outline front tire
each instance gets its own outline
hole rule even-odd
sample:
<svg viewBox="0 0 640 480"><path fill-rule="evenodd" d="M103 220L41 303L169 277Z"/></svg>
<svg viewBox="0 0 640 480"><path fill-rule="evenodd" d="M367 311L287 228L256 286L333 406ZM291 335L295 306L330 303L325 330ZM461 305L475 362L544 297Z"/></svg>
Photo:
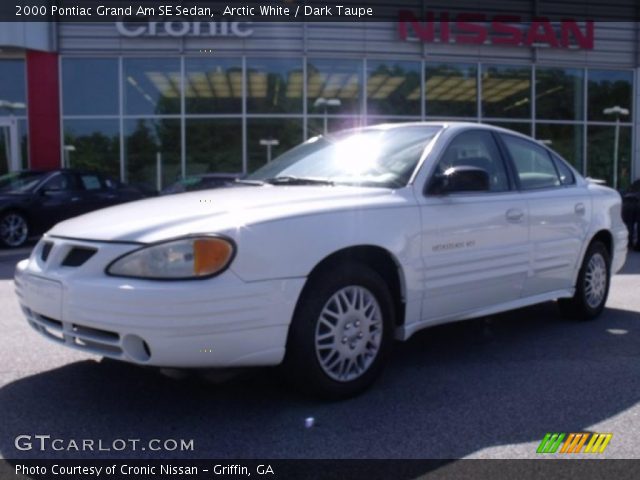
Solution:
<svg viewBox="0 0 640 480"><path fill-rule="evenodd" d="M605 306L609 290L611 273L610 268L610 254L602 242L594 241L587 250L578 277L575 294L571 299L559 299L558 304L562 313L567 317L579 320L591 320L600 315Z"/></svg>
<svg viewBox="0 0 640 480"><path fill-rule="evenodd" d="M395 315L392 298L387 285L377 272L363 264L351 263L317 272L306 285L296 309L290 329L284 366L289 378L299 387L316 395L330 399L348 398L361 392L374 382L380 374L388 356L392 342Z"/></svg>
<svg viewBox="0 0 640 480"><path fill-rule="evenodd" d="M0 244L5 247L12 248L17 248L22 246L27 242L29 235L29 228L27 220L22 214L14 211L9 211L0 215Z"/></svg>

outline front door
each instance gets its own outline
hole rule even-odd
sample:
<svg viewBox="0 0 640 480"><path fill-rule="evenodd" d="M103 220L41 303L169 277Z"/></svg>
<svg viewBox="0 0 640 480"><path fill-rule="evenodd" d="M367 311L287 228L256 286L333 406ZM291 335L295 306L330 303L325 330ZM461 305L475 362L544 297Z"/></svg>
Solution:
<svg viewBox="0 0 640 480"><path fill-rule="evenodd" d="M452 317L463 318L467 314L516 300L520 297L528 269L528 212L526 202L509 179L505 163L493 134L487 130L473 129L458 134L447 147L436 165L431 177L452 167L470 167L481 168L489 174L490 184L489 191L452 193L444 195L423 194L419 197L422 225L422 247L425 269L423 278L424 291L422 322L433 323Z"/></svg>
<svg viewBox="0 0 640 480"><path fill-rule="evenodd" d="M18 122L16 118L12 117L0 117L0 174L17 171L21 169L21 160L18 130Z"/></svg>

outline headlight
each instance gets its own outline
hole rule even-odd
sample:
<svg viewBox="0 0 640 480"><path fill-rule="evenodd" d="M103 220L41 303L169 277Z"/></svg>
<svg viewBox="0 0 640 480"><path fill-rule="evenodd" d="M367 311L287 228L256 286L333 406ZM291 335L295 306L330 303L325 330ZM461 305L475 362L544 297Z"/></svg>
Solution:
<svg viewBox="0 0 640 480"><path fill-rule="evenodd" d="M115 276L165 280L193 279L210 277L220 273L228 267L235 253L235 247L231 240L215 236L195 236L172 240L147 246L127 254L113 261L106 269L107 274Z"/></svg>

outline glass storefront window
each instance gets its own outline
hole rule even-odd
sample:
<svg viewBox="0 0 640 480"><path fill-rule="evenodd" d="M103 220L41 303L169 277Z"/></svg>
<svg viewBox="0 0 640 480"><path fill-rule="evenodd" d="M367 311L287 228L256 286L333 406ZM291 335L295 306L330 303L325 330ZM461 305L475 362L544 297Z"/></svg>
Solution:
<svg viewBox="0 0 640 480"><path fill-rule="evenodd" d="M611 107L619 106L625 109L629 110L630 115L621 117L621 121L632 121L632 93L633 75L631 71L588 70L588 119L599 121L615 121L615 116L605 114L604 110Z"/></svg>
<svg viewBox="0 0 640 480"><path fill-rule="evenodd" d="M421 78L420 71L420 64L416 62L367 61L367 103L368 115L420 115L420 103L422 95L420 85Z"/></svg>
<svg viewBox="0 0 640 480"><path fill-rule="evenodd" d="M360 117L333 117L328 116L325 121L325 117L309 117L307 124L307 139L316 136L325 134L325 123L327 133L335 132L347 129L363 127L363 119Z"/></svg>
<svg viewBox="0 0 640 480"><path fill-rule="evenodd" d="M114 58L63 58L62 65L63 111L65 115L117 115L119 111L118 76L118 60Z"/></svg>
<svg viewBox="0 0 640 480"><path fill-rule="evenodd" d="M302 109L304 76L302 61L294 59L280 59L248 58L246 62L247 68L247 112L252 113L301 113Z"/></svg>
<svg viewBox="0 0 640 480"><path fill-rule="evenodd" d="M185 102L186 112L199 114L206 113L240 113L242 109L242 65L240 59L208 58L186 58L185 63Z"/></svg>
<svg viewBox="0 0 640 480"><path fill-rule="evenodd" d="M317 113L321 114L326 110L330 114L360 114L360 105L362 78L362 61L343 60L309 59L307 65L307 86L308 108L309 114ZM320 98L333 101L338 105L320 105L316 102Z"/></svg>
<svg viewBox="0 0 640 480"><path fill-rule="evenodd" d="M531 135L532 130L532 126L530 122L504 122L488 121L484 123L486 123L517 132L523 134L527 135Z"/></svg>
<svg viewBox="0 0 640 480"><path fill-rule="evenodd" d="M186 119L186 174L190 175L209 172L230 173L242 173L242 120L238 119Z"/></svg>
<svg viewBox="0 0 640 480"><path fill-rule="evenodd" d="M260 144L260 140L277 140L280 144L271 147L271 158L273 159L302 142L302 119L291 119L275 118L273 119L249 119L247 122L247 136L248 172L252 172L267 163L268 153L268 147Z"/></svg>
<svg viewBox="0 0 640 480"><path fill-rule="evenodd" d="M451 118L460 117L477 117L477 66L469 64L435 64L425 66L425 110L427 116L447 117Z"/></svg>
<svg viewBox="0 0 640 480"><path fill-rule="evenodd" d="M583 71L578 69L546 68L537 68L536 73L536 117L541 119L566 120L583 120Z"/></svg>
<svg viewBox="0 0 640 480"><path fill-rule="evenodd" d="M64 147L67 167L84 169L106 173L116 178L120 178L120 157L119 124L117 120L106 119L84 120L64 120Z"/></svg>
<svg viewBox="0 0 640 480"><path fill-rule="evenodd" d="M589 126L587 133L587 144L588 148L587 157L587 175L594 178L605 180L608 186L614 186L613 178L614 166L615 127L611 126ZM623 190L629 185L631 177L631 127L620 127L618 149L618 170L617 189Z"/></svg>
<svg viewBox="0 0 640 480"><path fill-rule="evenodd" d="M24 120L18 120L18 132L20 144L21 154L22 169L29 169L28 144L28 123L26 119Z"/></svg>
<svg viewBox="0 0 640 480"><path fill-rule="evenodd" d="M555 151L576 168L579 172L583 172L583 124L544 124L536 123L536 136L537 140L545 144Z"/></svg>
<svg viewBox="0 0 640 480"><path fill-rule="evenodd" d="M125 168L127 182L141 188L146 191L160 190L181 178L180 127L180 121L175 119L144 119L130 119L125 122Z"/></svg>
<svg viewBox="0 0 640 480"><path fill-rule="evenodd" d="M372 126L389 123L417 122L421 121L420 117L399 118L397 117L376 117L368 116L366 119L366 126Z"/></svg>
<svg viewBox="0 0 640 480"><path fill-rule="evenodd" d="M22 59L2 59L0 62L0 100L7 101L13 103L26 103L26 82L25 61ZM25 113L25 109L17 109L12 113L20 115ZM3 108L0 111L0 115L4 115L10 112Z"/></svg>
<svg viewBox="0 0 640 480"><path fill-rule="evenodd" d="M507 118L526 118L531 116L531 67L484 65L482 71L482 117Z"/></svg>
<svg viewBox="0 0 640 480"><path fill-rule="evenodd" d="M151 115L180 114L181 85L180 62L178 58L125 58L123 62L124 76L123 81L125 114L134 115Z"/></svg>

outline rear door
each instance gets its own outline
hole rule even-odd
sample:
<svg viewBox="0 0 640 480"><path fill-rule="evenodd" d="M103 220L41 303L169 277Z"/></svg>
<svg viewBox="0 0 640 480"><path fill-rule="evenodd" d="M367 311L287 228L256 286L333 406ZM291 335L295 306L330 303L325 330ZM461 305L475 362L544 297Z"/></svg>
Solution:
<svg viewBox="0 0 640 480"><path fill-rule="evenodd" d="M458 133L444 150L427 181L427 186L435 176L451 167L470 166L486 170L490 177L490 191L431 195L423 192L418 199L421 211L424 272L423 322L434 323L448 317L463 317L465 314L517 300L520 296L528 270L528 246L527 205L509 177L506 165L493 133L485 129L472 129Z"/></svg>
<svg viewBox="0 0 640 480"><path fill-rule="evenodd" d="M499 134L514 167L521 192L528 205L529 217L530 239L532 248L528 276L523 291L523 296L527 297L572 288L582 246L588 231L591 215L591 203L586 187L577 185L573 174L563 161L553 155L545 148L535 142L514 135Z"/></svg>

